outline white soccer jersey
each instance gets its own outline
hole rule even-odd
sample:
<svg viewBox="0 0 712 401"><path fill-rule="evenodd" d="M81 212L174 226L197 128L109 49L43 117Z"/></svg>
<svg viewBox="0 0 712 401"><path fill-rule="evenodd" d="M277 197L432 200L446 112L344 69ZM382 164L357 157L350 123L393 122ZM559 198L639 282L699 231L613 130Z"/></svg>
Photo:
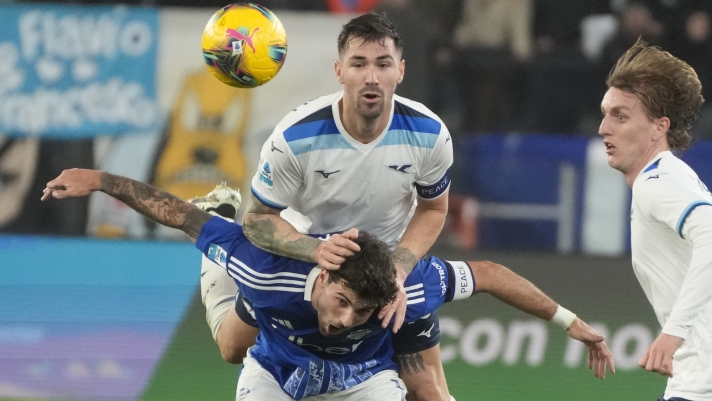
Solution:
<svg viewBox="0 0 712 401"><path fill-rule="evenodd" d="M665 151L655 156L634 181L631 215L632 264L636 275L663 328L664 333L684 338L683 346L673 356L673 377L669 379L664 398L679 397L697 401L712 400L712 292L712 242L709 235L705 237L690 238L692 227L710 227L712 222L691 219L690 214L697 209L712 207L712 195L693 170L669 151ZM702 211L708 215L709 209Z"/></svg>
<svg viewBox="0 0 712 401"><path fill-rule="evenodd" d="M339 116L339 102L343 96L342 91L309 102L293 110L278 125L263 147L257 172L252 181L252 192L263 204L280 209L290 207L311 220L310 233L331 233L355 227L369 232L385 242L392 248L396 246L412 215L417 195L425 199L433 199L445 193L450 183L448 169L452 163L452 143L450 135L442 121L422 104L395 95L388 126L378 138L368 144L359 143L345 131Z"/></svg>

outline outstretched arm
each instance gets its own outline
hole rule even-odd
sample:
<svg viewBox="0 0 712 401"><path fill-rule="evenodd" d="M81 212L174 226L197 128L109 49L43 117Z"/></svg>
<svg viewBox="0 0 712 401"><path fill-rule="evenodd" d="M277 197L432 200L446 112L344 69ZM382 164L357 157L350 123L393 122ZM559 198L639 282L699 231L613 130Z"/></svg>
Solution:
<svg viewBox="0 0 712 401"><path fill-rule="evenodd" d="M615 373L615 367L612 355L605 343L605 339L582 320L564 309L530 282L502 265L486 261L480 262L471 262L466 262L471 266L476 284L476 292L487 292L504 302L531 315L560 324L565 328L569 336L584 343L589 350L589 368L593 370L596 377L604 379L607 364L611 373Z"/></svg>
<svg viewBox="0 0 712 401"><path fill-rule="evenodd" d="M96 191L101 191L124 202L130 207L150 219L163 225L182 230L193 239L197 238L204 223L208 221L212 216L194 205L157 188L125 177L119 176L96 170L74 169L65 170L55 179L49 182L43 192L42 200L45 201L51 197L58 199L87 196Z"/></svg>

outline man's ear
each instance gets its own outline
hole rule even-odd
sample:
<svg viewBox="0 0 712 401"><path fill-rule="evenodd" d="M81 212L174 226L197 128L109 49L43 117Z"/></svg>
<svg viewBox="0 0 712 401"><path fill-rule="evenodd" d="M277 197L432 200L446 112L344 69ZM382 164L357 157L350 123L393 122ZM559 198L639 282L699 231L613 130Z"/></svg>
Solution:
<svg viewBox="0 0 712 401"><path fill-rule="evenodd" d="M341 62L338 60L336 60L334 66L335 73L337 77L338 82L343 85L344 83L342 76L341 77L342 67Z"/></svg>
<svg viewBox="0 0 712 401"><path fill-rule="evenodd" d="M662 117L655 120L656 130L653 139L657 141L665 137L665 136L669 130L670 126L670 119L667 117Z"/></svg>
<svg viewBox="0 0 712 401"><path fill-rule="evenodd" d="M319 275L318 279L320 283L325 284L329 276L329 272L328 269L324 268L323 267Z"/></svg>

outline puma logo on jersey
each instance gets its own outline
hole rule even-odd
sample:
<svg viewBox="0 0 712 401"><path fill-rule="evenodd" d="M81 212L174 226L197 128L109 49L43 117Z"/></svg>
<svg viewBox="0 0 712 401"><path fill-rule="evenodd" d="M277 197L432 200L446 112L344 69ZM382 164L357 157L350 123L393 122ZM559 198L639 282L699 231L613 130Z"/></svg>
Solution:
<svg viewBox="0 0 712 401"><path fill-rule="evenodd" d="M279 149L274 145L274 141L272 141L271 144L271 151L274 152L275 150L281 153L285 153Z"/></svg>
<svg viewBox="0 0 712 401"><path fill-rule="evenodd" d="M393 165L387 165L388 168L394 171L401 172L399 173L406 174L411 174L413 173L407 169L411 168L414 164L407 164L399 165L395 164Z"/></svg>
<svg viewBox="0 0 712 401"><path fill-rule="evenodd" d="M334 171L330 172L326 172L325 170L316 170L313 172L320 173L323 177L328 179L329 177L330 176L339 172L341 171L339 170Z"/></svg>
<svg viewBox="0 0 712 401"><path fill-rule="evenodd" d="M660 175L667 174L665 173L660 173L658 174L649 176L646 180L646 181L652 179L658 179Z"/></svg>

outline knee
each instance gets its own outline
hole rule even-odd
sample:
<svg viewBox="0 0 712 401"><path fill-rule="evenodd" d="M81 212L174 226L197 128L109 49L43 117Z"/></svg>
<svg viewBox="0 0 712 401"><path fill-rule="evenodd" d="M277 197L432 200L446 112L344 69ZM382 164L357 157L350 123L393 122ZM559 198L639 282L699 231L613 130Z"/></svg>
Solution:
<svg viewBox="0 0 712 401"><path fill-rule="evenodd" d="M225 346L218 343L220 350L222 359L229 363L234 364L241 364L246 356L247 354L247 349L245 348L230 346Z"/></svg>

